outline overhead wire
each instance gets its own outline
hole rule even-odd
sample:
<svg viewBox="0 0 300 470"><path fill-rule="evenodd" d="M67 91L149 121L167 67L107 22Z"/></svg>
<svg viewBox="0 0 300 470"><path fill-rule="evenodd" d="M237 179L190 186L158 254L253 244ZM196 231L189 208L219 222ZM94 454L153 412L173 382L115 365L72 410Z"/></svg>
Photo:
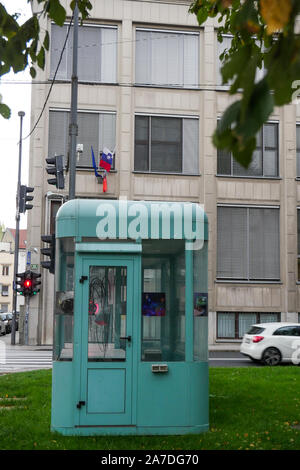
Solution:
<svg viewBox="0 0 300 470"><path fill-rule="evenodd" d="M54 75L50 85L50 88L47 95L41 111L38 118L35 123L28 135L25 137L21 140L25 140L30 137L36 128L42 116L47 104L49 98L53 87L55 82L56 76L60 65L70 32L72 23L73 21L74 14L73 14L70 21L67 32L66 36L60 56Z"/></svg>
<svg viewBox="0 0 300 470"><path fill-rule="evenodd" d="M79 77L79 83L86 83L96 85L116 85L125 87L148 86L183 88L190 88L201 89L201 87L206 87L202 89L207 89L207 87L217 87L222 85L218 84L196 83L190 83L187 87L180 84L161 83L157 85L152 83L120 83L116 82L108 83L104 83L93 81L80 81ZM177 34L174 32L165 32L168 34L156 38L138 39L107 42L101 44L89 44L79 45L78 49L84 48L97 47L104 47L112 45L124 44L129 43L136 43L146 41L157 41L168 38L173 34ZM49 80L40 80L36 81L30 80L26 81L26 80L19 81L11 80L3 80L0 82L4 85L16 84L20 84L24 85L29 84L33 85L38 84L52 85L53 80L56 78L57 72L49 84ZM57 82L68 82L71 80L59 78ZM61 62L64 50L65 51L66 43L62 52L61 51L60 62ZM192 31L187 34L194 34L198 35L199 33L195 31ZM55 51L60 50L57 48L52 48L51 51ZM179 31L179 34L185 34L184 30L183 32ZM161 34L163 34L162 31L157 31Z"/></svg>

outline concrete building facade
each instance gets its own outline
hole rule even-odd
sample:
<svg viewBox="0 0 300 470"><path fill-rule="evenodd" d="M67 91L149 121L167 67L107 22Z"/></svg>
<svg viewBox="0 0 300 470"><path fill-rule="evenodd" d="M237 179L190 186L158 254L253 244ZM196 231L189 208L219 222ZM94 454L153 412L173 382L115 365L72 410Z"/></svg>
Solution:
<svg viewBox="0 0 300 470"><path fill-rule="evenodd" d="M76 197L143 200L191 201L203 204L209 220L209 347L229 347L238 344L249 324L265 321L298 321L300 298L298 267L297 211L300 206L300 169L297 165L297 155L300 150L300 137L297 124L300 120L300 111L294 104L276 110L257 138L257 147L251 168L245 171L234 162L229 154L218 153L211 140L218 119L235 97L228 96L228 88L221 85L219 56L221 47L217 40L217 21L209 20L200 28L195 17L187 11L191 2L176 0L94 0L91 18L80 27L79 40L78 138L83 150L79 155L76 176ZM43 24L51 33L51 50L47 57L45 71L39 71L32 87L31 123L33 127L43 107L60 58L61 64L56 75L56 81L42 117L31 138L29 184L34 187L34 208L28 214L28 247L41 248L41 235L53 232L55 215L68 190L58 191L47 183L46 158L62 152L67 165L68 130L71 90L71 32L62 56L63 43L68 31L69 18L64 28ZM29 343L34 344L52 344L53 276L43 269L41 294L32 300L29 324ZM104 194L93 173L90 145L97 155L105 146L115 151L114 167L108 176L108 191ZM31 262L40 264L40 255L35 253Z"/></svg>

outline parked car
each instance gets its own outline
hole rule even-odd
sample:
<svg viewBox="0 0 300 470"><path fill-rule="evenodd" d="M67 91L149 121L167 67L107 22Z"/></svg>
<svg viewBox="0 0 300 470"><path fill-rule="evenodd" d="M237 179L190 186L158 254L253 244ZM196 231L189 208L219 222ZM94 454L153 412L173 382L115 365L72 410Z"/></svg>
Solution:
<svg viewBox="0 0 300 470"><path fill-rule="evenodd" d="M261 362L266 365L276 366L282 362L292 362L295 364L300 364L300 324L295 323L275 322L269 322L271 323L254 324L244 336L241 346L240 352L244 355L255 361Z"/></svg>
<svg viewBox="0 0 300 470"><path fill-rule="evenodd" d="M6 313L6 316L8 320L10 327L10 332L12 329L12 320L13 314L10 312ZM18 322L17 315L15 321L16 331L18 331Z"/></svg>
<svg viewBox="0 0 300 470"><path fill-rule="evenodd" d="M0 313L0 335L5 335L6 333L6 328L4 320L2 320L1 315Z"/></svg>
<svg viewBox="0 0 300 470"><path fill-rule="evenodd" d="M4 313L0 313L0 320L4 323L5 327L5 333L10 333L11 329L10 331L11 325L9 323L9 321L7 317L5 316L8 314Z"/></svg>

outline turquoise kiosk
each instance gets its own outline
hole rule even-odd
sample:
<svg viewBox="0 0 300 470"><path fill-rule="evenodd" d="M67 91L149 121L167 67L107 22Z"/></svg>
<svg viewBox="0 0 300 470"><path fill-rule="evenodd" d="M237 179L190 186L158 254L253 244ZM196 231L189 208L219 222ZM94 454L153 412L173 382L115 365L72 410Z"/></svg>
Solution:
<svg viewBox="0 0 300 470"><path fill-rule="evenodd" d="M66 435L138 435L201 433L208 430L208 348L207 259L208 225L206 216L200 205L193 203L111 200L76 200L65 203L58 212L56 219L56 257L55 280L54 344L51 429Z"/></svg>

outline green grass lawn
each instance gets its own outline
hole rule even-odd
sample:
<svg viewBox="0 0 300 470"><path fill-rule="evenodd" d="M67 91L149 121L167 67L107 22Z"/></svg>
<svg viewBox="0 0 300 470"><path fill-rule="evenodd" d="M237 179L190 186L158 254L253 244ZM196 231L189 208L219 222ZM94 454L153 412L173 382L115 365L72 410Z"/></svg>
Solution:
<svg viewBox="0 0 300 470"><path fill-rule="evenodd" d="M0 376L0 435L1 449L57 449L134 450L166 450L231 449L300 449L300 367L283 366L272 368L210 368L210 431L199 435L173 436L66 437L50 432L51 394L51 370L11 374Z"/></svg>

